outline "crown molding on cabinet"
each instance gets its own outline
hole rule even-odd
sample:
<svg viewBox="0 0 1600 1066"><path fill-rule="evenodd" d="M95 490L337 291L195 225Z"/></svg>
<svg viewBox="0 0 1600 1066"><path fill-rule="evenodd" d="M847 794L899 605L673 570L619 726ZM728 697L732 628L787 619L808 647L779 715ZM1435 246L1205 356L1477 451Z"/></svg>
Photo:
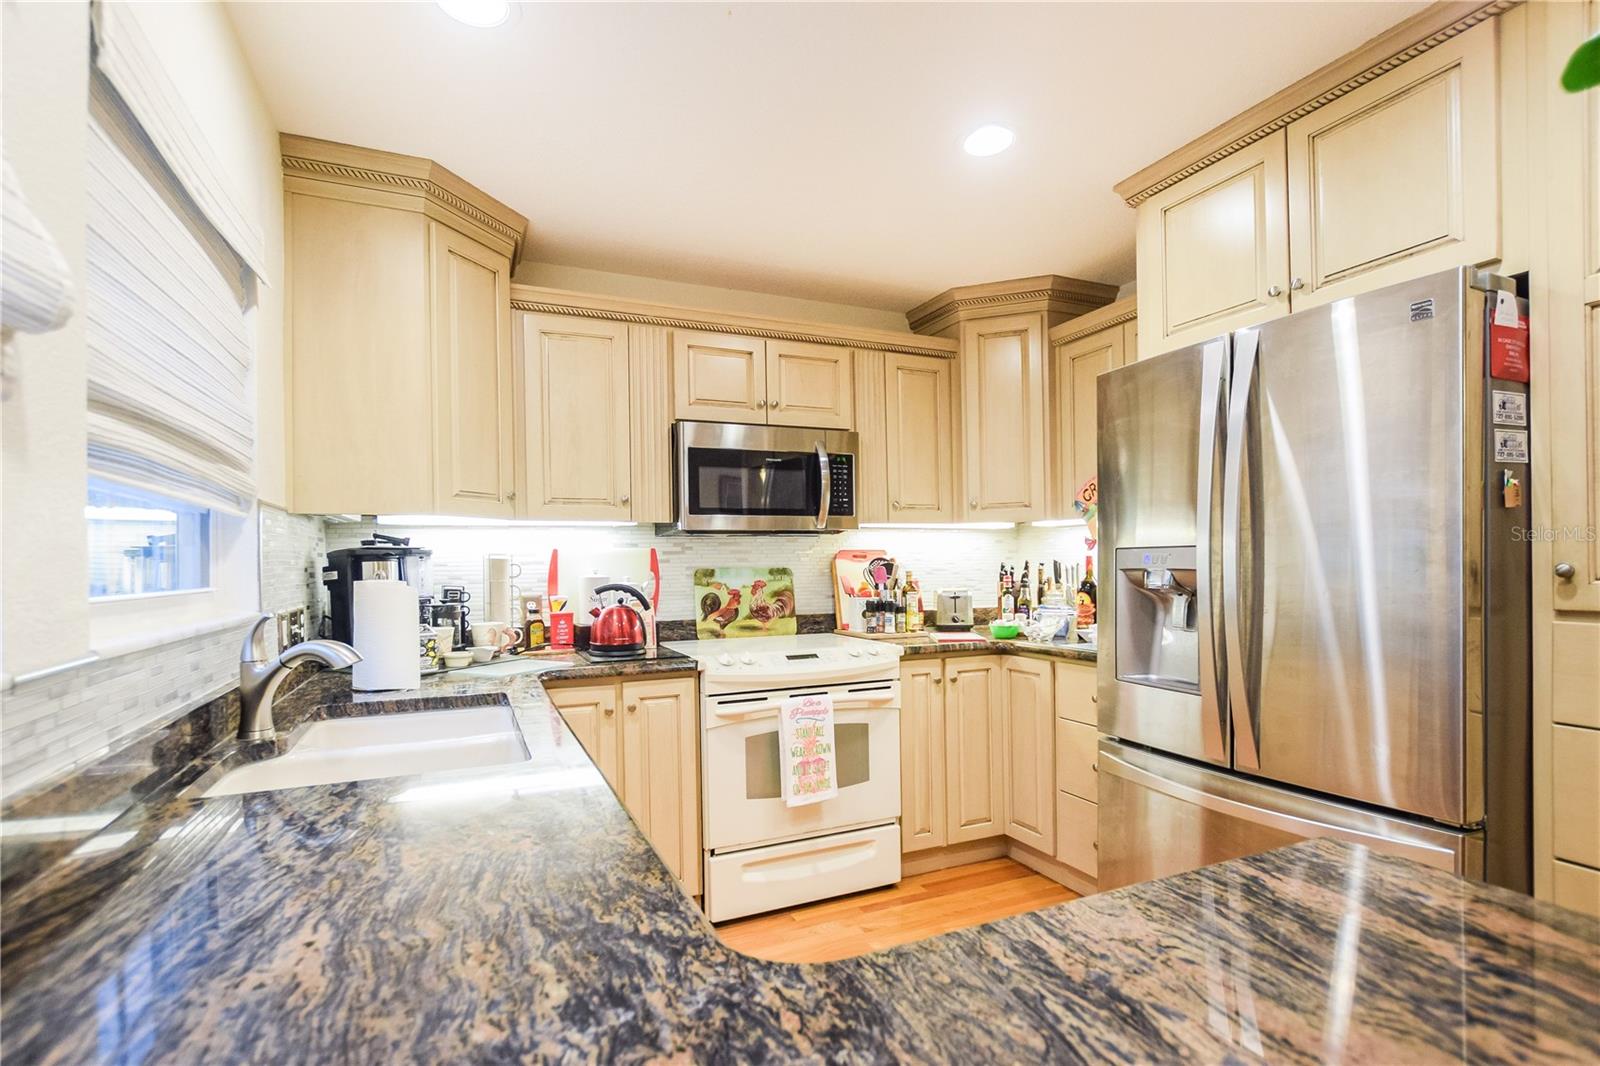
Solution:
<svg viewBox="0 0 1600 1066"><path fill-rule="evenodd" d="M953 340L891 331L777 319L740 313L688 308L518 284L511 285L511 307L516 310L568 315L666 327L738 334L768 339L801 341L872 350L953 358L959 345Z"/></svg>
<svg viewBox="0 0 1600 1066"><path fill-rule="evenodd" d="M1032 311L1046 311L1071 316L1081 315L1114 301L1118 286L1048 274L952 288L909 310L906 317L912 330L919 334L939 334L963 319Z"/></svg>
<svg viewBox="0 0 1600 1066"><path fill-rule="evenodd" d="M1323 67L1118 183L1113 189L1130 207L1135 205L1217 161L1269 135L1407 61L1434 48L1478 24L1516 7L1523 0L1441 0L1379 35L1352 52Z"/></svg>
<svg viewBox="0 0 1600 1066"><path fill-rule="evenodd" d="M522 255L527 218L432 160L284 133L279 135L284 174L364 189L420 195L459 223L467 223L471 235L484 240L510 258L514 267Z"/></svg>
<svg viewBox="0 0 1600 1066"><path fill-rule="evenodd" d="M1049 330L1049 343L1052 349L1113 326L1132 321L1136 318L1137 297L1128 297L1084 314L1057 325Z"/></svg>

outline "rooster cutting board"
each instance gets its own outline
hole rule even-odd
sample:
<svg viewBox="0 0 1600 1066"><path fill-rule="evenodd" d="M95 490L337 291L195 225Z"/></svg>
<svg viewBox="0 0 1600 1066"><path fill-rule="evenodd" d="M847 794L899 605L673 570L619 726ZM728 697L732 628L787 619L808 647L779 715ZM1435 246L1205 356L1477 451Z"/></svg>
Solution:
<svg viewBox="0 0 1600 1066"><path fill-rule="evenodd" d="M785 567L768 568L699 568L694 571L694 596L698 639L708 639L793 635L797 632L796 605L792 570Z"/></svg>

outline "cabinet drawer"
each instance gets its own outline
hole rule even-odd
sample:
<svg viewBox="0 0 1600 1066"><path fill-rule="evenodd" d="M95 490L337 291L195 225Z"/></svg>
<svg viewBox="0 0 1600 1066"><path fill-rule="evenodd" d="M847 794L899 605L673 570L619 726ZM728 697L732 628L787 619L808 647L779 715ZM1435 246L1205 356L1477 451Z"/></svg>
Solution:
<svg viewBox="0 0 1600 1066"><path fill-rule="evenodd" d="M1083 664L1057 661L1054 665L1055 702L1055 716L1093 726L1098 726L1098 714L1096 690L1097 682L1097 668L1095 664Z"/></svg>
<svg viewBox="0 0 1600 1066"><path fill-rule="evenodd" d="M834 895L892 884L901 879L899 829L894 824L713 856L706 860L705 899L707 919L717 922L814 900L818 881L824 881Z"/></svg>
<svg viewBox="0 0 1600 1066"><path fill-rule="evenodd" d="M1558 858L1600 868L1600 730L1557 725L1553 727L1551 778L1552 791L1553 851Z"/></svg>
<svg viewBox="0 0 1600 1066"><path fill-rule="evenodd" d="M1579 865L1557 861L1553 865L1552 900L1558 904L1585 913L1600 917L1600 871Z"/></svg>
<svg viewBox="0 0 1600 1066"><path fill-rule="evenodd" d="M1097 829L1098 805L1064 792L1057 792L1057 844L1055 858L1092 877L1097 877Z"/></svg>
<svg viewBox="0 0 1600 1066"><path fill-rule="evenodd" d="M1097 774L1095 768L1098 744L1098 733L1096 727L1065 719L1057 719L1055 726L1057 788L1085 800L1097 802Z"/></svg>

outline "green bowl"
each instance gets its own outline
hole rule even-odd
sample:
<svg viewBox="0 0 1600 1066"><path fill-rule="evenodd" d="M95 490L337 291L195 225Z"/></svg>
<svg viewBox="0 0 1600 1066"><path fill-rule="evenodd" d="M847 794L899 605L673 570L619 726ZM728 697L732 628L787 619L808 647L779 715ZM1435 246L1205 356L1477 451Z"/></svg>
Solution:
<svg viewBox="0 0 1600 1066"><path fill-rule="evenodd" d="M1019 636L1020 628L1018 624L996 622L989 625L989 633L992 638L1005 640L1013 639Z"/></svg>

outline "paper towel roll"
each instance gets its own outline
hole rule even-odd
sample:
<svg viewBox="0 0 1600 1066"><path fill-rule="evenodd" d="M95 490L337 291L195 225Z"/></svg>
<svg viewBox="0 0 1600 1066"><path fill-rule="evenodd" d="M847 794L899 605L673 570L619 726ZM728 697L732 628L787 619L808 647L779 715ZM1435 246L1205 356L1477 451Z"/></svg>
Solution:
<svg viewBox="0 0 1600 1066"><path fill-rule="evenodd" d="M420 657L418 619L418 594L410 584L395 580L360 580L353 587L353 645L363 658L352 669L352 689L359 691L414 689L420 687Z"/></svg>

